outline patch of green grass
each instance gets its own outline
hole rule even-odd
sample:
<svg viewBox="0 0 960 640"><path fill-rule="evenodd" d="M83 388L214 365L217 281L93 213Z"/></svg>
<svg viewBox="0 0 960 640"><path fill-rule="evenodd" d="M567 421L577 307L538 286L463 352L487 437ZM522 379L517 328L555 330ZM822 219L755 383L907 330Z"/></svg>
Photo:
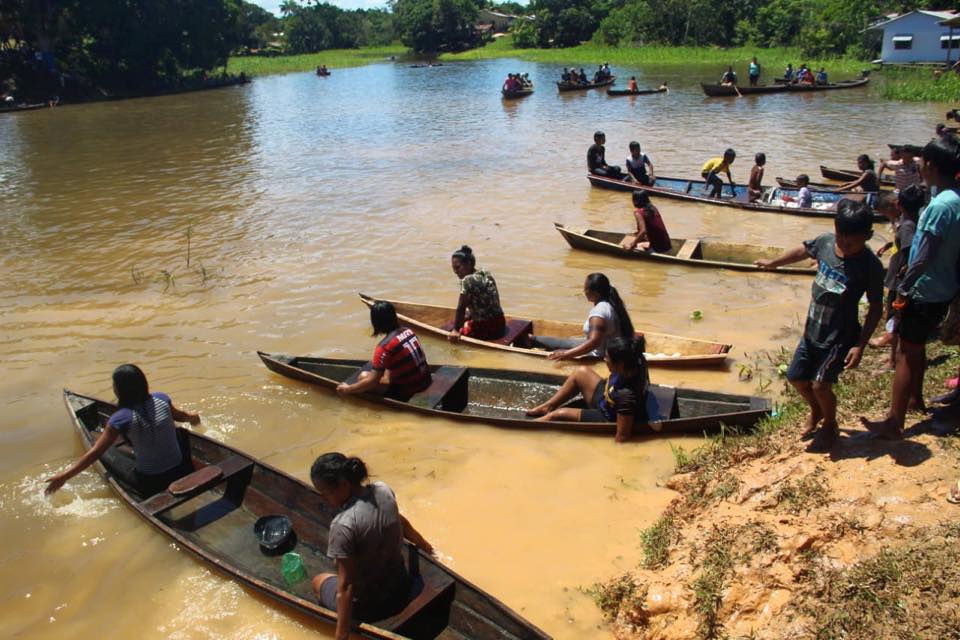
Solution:
<svg viewBox="0 0 960 640"><path fill-rule="evenodd" d="M884 83L880 92L882 97L893 100L942 102L951 104L951 108L960 98L960 76L951 72L944 71L939 77L935 77L931 69L892 69L883 71Z"/></svg>
<svg viewBox="0 0 960 640"><path fill-rule="evenodd" d="M646 586L638 585L629 574L624 574L606 583L596 583L583 591L592 598L605 617L612 619L616 617L622 607L630 611L632 617L636 618L638 613L642 612L647 592Z"/></svg>
<svg viewBox="0 0 960 640"><path fill-rule="evenodd" d="M677 524L671 515L663 515L655 523L641 533L641 544L644 555L643 566L650 569L662 567L666 565L669 558L669 549L678 537Z"/></svg>
<svg viewBox="0 0 960 640"><path fill-rule="evenodd" d="M857 74L869 65L864 61L851 58L839 58L822 60L805 58L798 48L778 48L738 47L734 48L661 46L625 47L610 47L589 43L574 47L551 49L525 49L515 48L509 35L483 47L455 54L443 54L442 60L470 60L512 57L534 62L591 67L606 61L613 66L662 65L707 65L712 66L733 65L737 68L745 67L755 55L762 66L766 77L780 76L788 61L797 67L804 62L815 68L823 66L833 74Z"/></svg>
<svg viewBox="0 0 960 640"><path fill-rule="evenodd" d="M788 511L795 514L806 512L825 505L831 500L829 488L823 477L823 469L818 467L815 471L796 480L786 480L780 487L775 497L778 505L782 506Z"/></svg>
<svg viewBox="0 0 960 640"><path fill-rule="evenodd" d="M704 543L700 574L689 587L694 595L693 608L700 620L698 627L698 637L703 640L711 640L725 636L722 624L718 620L717 615L723 601L722 594L735 559L732 546L738 532L732 527L714 527Z"/></svg>
<svg viewBox="0 0 960 640"><path fill-rule="evenodd" d="M334 72L337 68L353 67L387 60L392 56L400 58L408 54L408 49L400 45L352 49L337 49L308 54L268 57L269 56L236 56L229 58L227 67L231 73L238 74L242 72L249 76L308 71L314 70L323 63Z"/></svg>

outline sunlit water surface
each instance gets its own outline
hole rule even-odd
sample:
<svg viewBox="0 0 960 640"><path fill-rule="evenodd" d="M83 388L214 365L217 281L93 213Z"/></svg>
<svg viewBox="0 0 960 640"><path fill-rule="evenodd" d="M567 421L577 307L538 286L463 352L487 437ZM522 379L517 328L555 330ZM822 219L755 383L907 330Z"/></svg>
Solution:
<svg viewBox="0 0 960 640"><path fill-rule="evenodd" d="M755 151L767 152L767 183L777 175L816 174L818 164L852 167L857 153L886 154L886 142L925 142L944 106L881 102L868 90L707 100L695 84L713 69L621 71L650 86L670 81L670 94L613 99L598 91L558 95L552 84L558 68L503 60L419 70L388 64L336 71L327 79L309 73L261 78L245 87L163 98L74 106L0 117L0 355L4 364L0 387L0 538L0 635L7 637L94 637L193 638L304 638L329 631L223 579L172 545L118 502L93 471L82 474L51 500L42 496L42 481L81 452L59 397L62 387L110 398L109 371L126 360L142 364L154 387L202 414L204 431L303 479L314 456L333 449L360 455L398 494L402 509L433 542L446 562L557 637L607 637L600 615L582 589L639 563L639 535L673 496L660 485L672 469L671 445L694 446L694 440L654 440L617 446L611 439L545 432L520 432L397 415L357 402L345 402L267 372L254 350L362 358L372 351L366 312L356 292L454 305L458 286L447 262L450 252L467 242L496 277L508 312L579 321L589 308L580 290L586 273L604 271L620 290L638 327L732 342L736 359L794 344L807 301L809 280L691 269L571 252L551 223L614 229L632 226L627 195L591 189L584 176L584 156L595 129L606 130L609 161L623 162L629 140L640 140L661 175L696 176L703 161L731 145L739 151L733 177L745 180ZM661 210L673 234L788 247L830 228L828 222L661 201ZM547 371L568 367L423 339L430 361ZM755 388L727 371L654 371L657 382L747 393ZM530 71L538 92L522 101L502 102L497 89L507 71Z"/></svg>

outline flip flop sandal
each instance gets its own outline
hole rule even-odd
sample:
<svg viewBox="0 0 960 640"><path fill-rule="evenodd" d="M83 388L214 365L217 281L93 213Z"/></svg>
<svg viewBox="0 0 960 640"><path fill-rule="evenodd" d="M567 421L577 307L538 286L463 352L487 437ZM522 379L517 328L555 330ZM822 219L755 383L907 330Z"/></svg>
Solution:
<svg viewBox="0 0 960 640"><path fill-rule="evenodd" d="M953 504L960 504L960 480L953 482L950 488L947 495L946 500Z"/></svg>
<svg viewBox="0 0 960 640"><path fill-rule="evenodd" d="M949 389L956 389L960 383L960 377L953 378L945 380L945 386Z"/></svg>

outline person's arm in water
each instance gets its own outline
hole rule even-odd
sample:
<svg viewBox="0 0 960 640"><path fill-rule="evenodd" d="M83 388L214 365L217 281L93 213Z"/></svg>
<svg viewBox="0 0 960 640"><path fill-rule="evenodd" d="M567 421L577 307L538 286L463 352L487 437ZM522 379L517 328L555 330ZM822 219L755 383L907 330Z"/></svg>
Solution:
<svg viewBox="0 0 960 640"><path fill-rule="evenodd" d="M771 259L757 259L753 264L758 267L765 269L770 269L800 261L806 258L810 258L805 246L801 245L797 247L786 251L778 257Z"/></svg>
<svg viewBox="0 0 960 640"><path fill-rule="evenodd" d="M558 350L551 352L548 356L549 360L572 359L587 354L594 350L600 343L605 331L605 321L602 317L594 316L589 319L589 332L586 341L575 347L565 350Z"/></svg>
<svg viewBox="0 0 960 640"><path fill-rule="evenodd" d="M182 410L171 404L171 414L174 421L181 422L186 422L194 426L199 424L201 420L199 414Z"/></svg>
<svg viewBox="0 0 960 640"><path fill-rule="evenodd" d="M458 342L461 336L460 331L464 324L466 316L466 310L469 303L469 297L462 292L459 297L455 317L453 330L448 335L449 342Z"/></svg>
<svg viewBox="0 0 960 640"><path fill-rule="evenodd" d="M337 616L335 636L336 640L349 640L353 605L354 585L356 577L356 561L351 558L338 558L336 562L337 566L337 576L336 609Z"/></svg>
<svg viewBox="0 0 960 640"><path fill-rule="evenodd" d="M46 479L47 485L44 492L49 495L55 492L64 485L66 481L78 474L98 460L115 442L119 434L118 430L106 425L94 445L72 465L67 470Z"/></svg>
<svg viewBox="0 0 960 640"><path fill-rule="evenodd" d="M406 517L401 514L399 516L402 525L404 538L412 543L418 548L429 554L433 554L434 550L433 546L416 530Z"/></svg>

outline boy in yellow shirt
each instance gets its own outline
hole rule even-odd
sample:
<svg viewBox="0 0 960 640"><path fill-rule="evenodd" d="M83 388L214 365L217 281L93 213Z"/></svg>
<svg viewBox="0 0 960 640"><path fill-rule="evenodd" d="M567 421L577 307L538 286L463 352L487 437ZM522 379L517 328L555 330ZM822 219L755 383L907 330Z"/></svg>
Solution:
<svg viewBox="0 0 960 640"><path fill-rule="evenodd" d="M722 157L716 157L709 160L702 167L701 174L710 190L709 197L715 198L719 198L722 192L723 182L719 175L721 172L726 174L731 188L731 192L735 195L735 184L732 178L730 170L730 166L734 161L736 157L736 152L731 148L727 148Z"/></svg>

